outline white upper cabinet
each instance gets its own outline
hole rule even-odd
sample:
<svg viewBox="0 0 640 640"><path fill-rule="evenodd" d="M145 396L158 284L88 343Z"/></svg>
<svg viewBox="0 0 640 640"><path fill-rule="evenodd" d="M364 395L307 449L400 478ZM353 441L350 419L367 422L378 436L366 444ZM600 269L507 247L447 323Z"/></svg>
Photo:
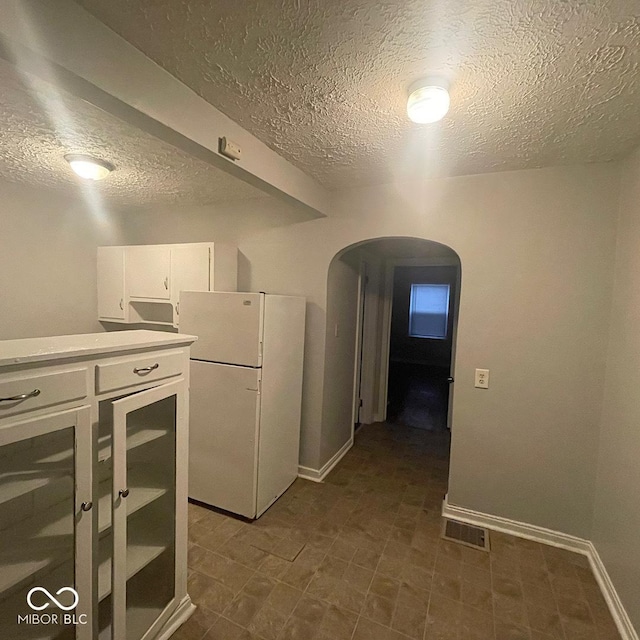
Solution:
<svg viewBox="0 0 640 640"><path fill-rule="evenodd" d="M196 290L208 291L210 286L210 256L211 248L206 245L177 245L171 248L171 299L177 301L179 297L179 291L192 287Z"/></svg>
<svg viewBox="0 0 640 640"><path fill-rule="evenodd" d="M233 291L237 290L237 248L231 245L208 243L191 243L167 245L144 245L98 248L98 314L100 320L124 323L143 323L178 327L180 291Z"/></svg>
<svg viewBox="0 0 640 640"><path fill-rule="evenodd" d="M236 247L232 245L222 244L215 244L210 247L211 254L210 261L211 269L209 290L214 291L222 291L233 292L237 291L238 252ZM181 290L187 290L186 287Z"/></svg>
<svg viewBox="0 0 640 640"><path fill-rule="evenodd" d="M100 319L120 321L126 320L124 266L124 247L99 247L97 257L98 314Z"/></svg>
<svg viewBox="0 0 640 640"><path fill-rule="evenodd" d="M136 246L126 247L126 279L129 298L139 298L155 300L170 300L171 272L171 245L149 245L147 246Z"/></svg>
<svg viewBox="0 0 640 640"><path fill-rule="evenodd" d="M179 316L179 294L181 290L188 290L209 291L211 278L211 248L206 245L177 245L172 248L171 253L172 293L171 298L173 306L173 320L174 326L178 326Z"/></svg>

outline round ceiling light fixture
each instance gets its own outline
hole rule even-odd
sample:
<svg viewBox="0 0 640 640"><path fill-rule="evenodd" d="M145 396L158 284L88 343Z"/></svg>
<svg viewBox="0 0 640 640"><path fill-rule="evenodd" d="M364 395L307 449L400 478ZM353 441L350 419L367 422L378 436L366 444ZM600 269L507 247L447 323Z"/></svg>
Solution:
<svg viewBox="0 0 640 640"><path fill-rule="evenodd" d="M68 154L64 156L74 172L83 179L94 180L94 181L103 179L109 175L115 168L113 165L105 161L88 155L78 154Z"/></svg>
<svg viewBox="0 0 640 640"><path fill-rule="evenodd" d="M447 83L441 79L427 78L418 81L411 85L407 104L407 113L410 120L416 123L423 124L436 122L442 119L449 110L450 100Z"/></svg>

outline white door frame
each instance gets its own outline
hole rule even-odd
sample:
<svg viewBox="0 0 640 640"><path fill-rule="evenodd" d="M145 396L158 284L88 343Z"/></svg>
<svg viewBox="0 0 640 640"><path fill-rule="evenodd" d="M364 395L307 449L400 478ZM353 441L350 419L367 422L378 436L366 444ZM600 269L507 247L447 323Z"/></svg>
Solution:
<svg viewBox="0 0 640 640"><path fill-rule="evenodd" d="M356 332L355 358L354 375L354 392L352 412L352 416L351 435L353 440L355 429L355 425L359 422L361 405L361 375L363 367L362 362L364 355L361 351L363 347L364 339L364 331L365 311L364 306L366 301L368 278L368 262L362 257L359 264L359 271L357 301Z"/></svg>
<svg viewBox="0 0 640 640"><path fill-rule="evenodd" d="M355 359L353 393L353 419L354 427L358 420L363 424L370 424L376 420L377 402L377 390L376 377L378 369L379 349L379 325L382 261L380 257L361 250L358 291L356 329Z"/></svg>
<svg viewBox="0 0 640 640"><path fill-rule="evenodd" d="M428 258L393 259L385 261L385 275L384 288L382 296L382 326L380 348L380 377L377 409L374 420L382 422L387 419L387 402L392 309L393 303L394 273L395 267L403 266L424 267L451 266L461 267L459 262L452 258L443 257L439 258ZM460 295L460 273L455 295L451 363L451 376L454 368L458 314ZM450 387L448 414L448 425L451 429L451 409L452 405L453 389Z"/></svg>

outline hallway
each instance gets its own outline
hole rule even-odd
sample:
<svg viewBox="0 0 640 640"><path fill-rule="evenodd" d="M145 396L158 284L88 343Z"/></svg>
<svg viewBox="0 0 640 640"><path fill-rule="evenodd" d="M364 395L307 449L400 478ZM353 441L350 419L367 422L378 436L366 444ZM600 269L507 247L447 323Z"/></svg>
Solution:
<svg viewBox="0 0 640 640"><path fill-rule="evenodd" d="M323 484L299 480L258 522L246 523L190 503L189 593L198 606L196 613L173 637L177 640L596 640L618 640L618 634L585 557L502 534L491 533L492 551L487 553L440 540L440 506L447 487L449 432L431 432L381 423L360 428L354 446Z"/></svg>
<svg viewBox="0 0 640 640"><path fill-rule="evenodd" d="M446 431L449 396L448 369L417 364L411 364L399 362L389 362L389 379L387 422L417 429L432 431Z"/></svg>

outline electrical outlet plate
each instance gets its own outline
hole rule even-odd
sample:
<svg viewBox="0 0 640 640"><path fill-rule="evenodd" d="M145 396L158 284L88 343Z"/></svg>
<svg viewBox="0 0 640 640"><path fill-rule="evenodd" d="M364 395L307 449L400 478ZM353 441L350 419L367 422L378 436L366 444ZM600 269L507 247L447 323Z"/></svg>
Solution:
<svg viewBox="0 0 640 640"><path fill-rule="evenodd" d="M489 389L489 369L475 369L475 388Z"/></svg>

